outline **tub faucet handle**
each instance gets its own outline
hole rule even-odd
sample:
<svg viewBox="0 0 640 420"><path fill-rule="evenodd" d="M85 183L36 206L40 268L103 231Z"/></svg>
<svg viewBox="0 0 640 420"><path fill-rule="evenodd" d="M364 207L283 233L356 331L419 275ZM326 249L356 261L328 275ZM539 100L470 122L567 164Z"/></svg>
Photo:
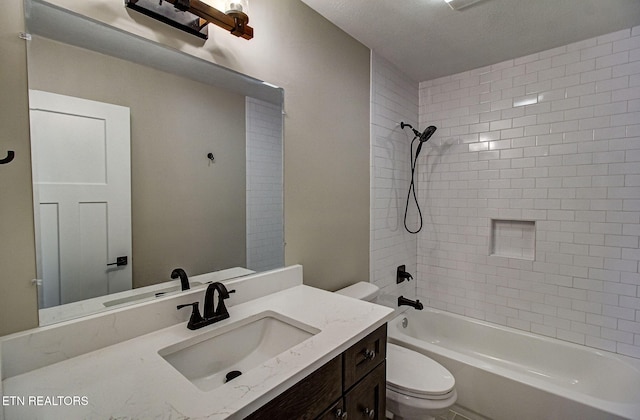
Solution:
<svg viewBox="0 0 640 420"><path fill-rule="evenodd" d="M396 278L396 283L399 284L405 281L405 280L409 281L409 280L413 279L412 275L406 271L406 267L405 265L401 265L397 267Z"/></svg>

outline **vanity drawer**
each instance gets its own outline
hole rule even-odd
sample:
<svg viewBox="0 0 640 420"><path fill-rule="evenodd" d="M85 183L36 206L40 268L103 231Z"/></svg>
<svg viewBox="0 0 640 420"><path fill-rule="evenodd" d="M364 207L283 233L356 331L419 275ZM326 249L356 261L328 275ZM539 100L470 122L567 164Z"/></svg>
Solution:
<svg viewBox="0 0 640 420"><path fill-rule="evenodd" d="M344 383L344 389L347 390L371 371L383 361L386 359L386 349L387 327L386 323L344 352L344 373L343 377Z"/></svg>

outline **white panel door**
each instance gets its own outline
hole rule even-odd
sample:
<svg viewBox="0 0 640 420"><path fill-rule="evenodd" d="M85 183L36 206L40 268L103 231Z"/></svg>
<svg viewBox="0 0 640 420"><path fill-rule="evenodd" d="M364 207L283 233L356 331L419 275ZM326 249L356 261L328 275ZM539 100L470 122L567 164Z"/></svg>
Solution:
<svg viewBox="0 0 640 420"><path fill-rule="evenodd" d="M131 245L130 139L130 110L125 107L40 91L30 90L30 110L34 197L37 239L38 275L43 281L42 307L48 307L132 289ZM108 265L121 256L128 256L128 265Z"/></svg>

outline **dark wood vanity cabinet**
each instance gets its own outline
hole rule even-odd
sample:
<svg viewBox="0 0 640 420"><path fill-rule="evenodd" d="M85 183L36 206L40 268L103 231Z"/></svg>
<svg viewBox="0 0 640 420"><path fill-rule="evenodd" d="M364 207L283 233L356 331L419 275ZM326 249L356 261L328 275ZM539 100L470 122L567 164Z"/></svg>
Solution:
<svg viewBox="0 0 640 420"><path fill-rule="evenodd" d="M252 420L263 419L267 420L282 419L320 419L324 420L385 419L386 395L386 323L378 329L314 372L247 417Z"/></svg>
<svg viewBox="0 0 640 420"><path fill-rule="evenodd" d="M343 397L336 404L326 411L318 418L322 420L334 420L338 419L342 420L361 419L385 419L386 397L386 364L383 360L377 367L345 393Z"/></svg>

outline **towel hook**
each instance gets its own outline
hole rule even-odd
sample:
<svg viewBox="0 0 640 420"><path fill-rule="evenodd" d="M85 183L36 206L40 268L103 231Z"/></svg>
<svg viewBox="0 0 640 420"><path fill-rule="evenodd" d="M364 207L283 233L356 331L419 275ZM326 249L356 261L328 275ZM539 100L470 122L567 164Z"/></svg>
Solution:
<svg viewBox="0 0 640 420"><path fill-rule="evenodd" d="M15 152L11 150L10 149L7 153L7 157L3 159L0 159L0 164L5 164L9 163L13 160L15 156Z"/></svg>

